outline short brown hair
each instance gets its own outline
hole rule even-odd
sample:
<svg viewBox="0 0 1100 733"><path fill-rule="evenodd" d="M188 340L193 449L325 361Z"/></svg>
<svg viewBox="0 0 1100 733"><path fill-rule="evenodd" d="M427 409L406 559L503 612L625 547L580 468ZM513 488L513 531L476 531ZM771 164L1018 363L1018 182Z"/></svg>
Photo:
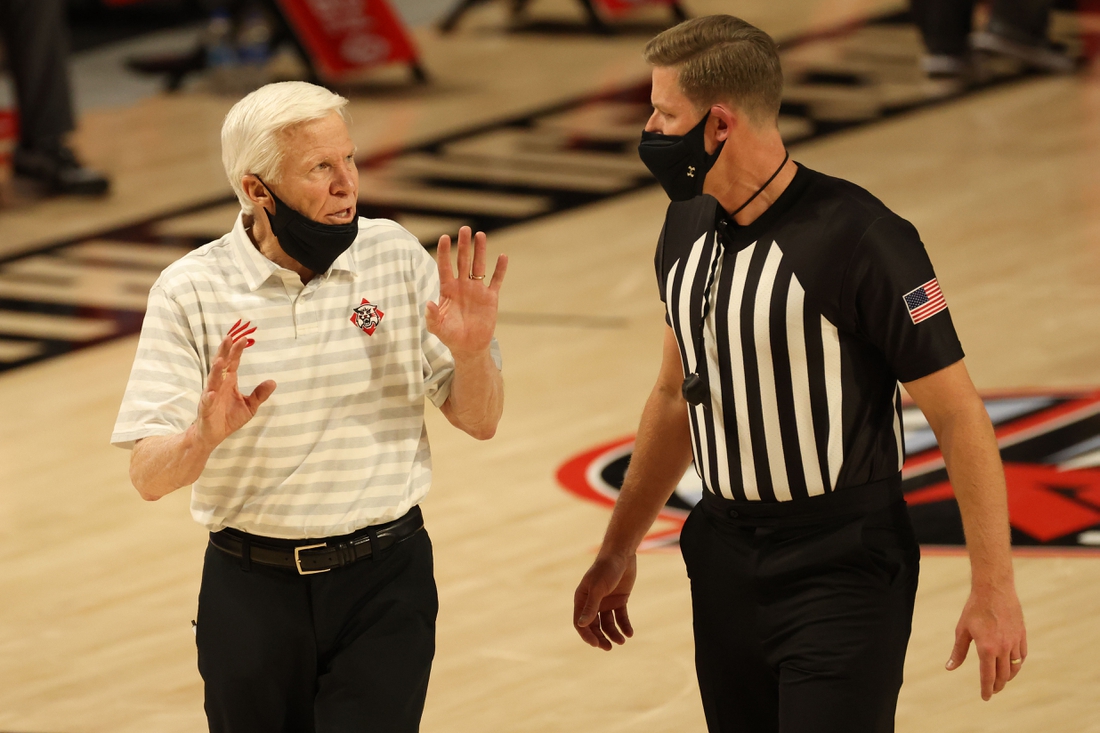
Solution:
<svg viewBox="0 0 1100 733"><path fill-rule="evenodd" d="M644 50L644 59L652 66L678 68L680 89L693 104L700 108L706 108L720 101L732 102L742 109L758 124L776 121L779 111L783 85L783 77L776 44L768 34L741 19L728 15L712 15L687 20L651 39Z"/></svg>

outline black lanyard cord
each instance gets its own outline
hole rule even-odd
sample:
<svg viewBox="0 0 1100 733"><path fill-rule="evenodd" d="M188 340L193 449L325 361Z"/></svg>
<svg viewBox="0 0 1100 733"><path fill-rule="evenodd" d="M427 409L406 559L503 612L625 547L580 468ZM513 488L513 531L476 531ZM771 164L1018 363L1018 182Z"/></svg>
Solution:
<svg viewBox="0 0 1100 733"><path fill-rule="evenodd" d="M688 404L703 405L706 410L710 407L709 388L702 378L702 374L706 374L707 355L705 349L705 329L710 307L710 292L714 284L719 260L722 254L722 233L717 230L725 227L717 227L714 236L714 244L713 257L705 284L698 333L692 336L696 359L696 367L695 372L685 377L681 391ZM746 207L762 193L776 178L789 160L789 152L785 152L785 156L781 164L764 184L738 208L727 216L729 220Z"/></svg>
<svg viewBox="0 0 1100 733"><path fill-rule="evenodd" d="M733 217L745 208L761 194L779 174L789 160L789 152L785 151L785 156L781 164L767 181L739 207L728 215L731 219Z"/></svg>

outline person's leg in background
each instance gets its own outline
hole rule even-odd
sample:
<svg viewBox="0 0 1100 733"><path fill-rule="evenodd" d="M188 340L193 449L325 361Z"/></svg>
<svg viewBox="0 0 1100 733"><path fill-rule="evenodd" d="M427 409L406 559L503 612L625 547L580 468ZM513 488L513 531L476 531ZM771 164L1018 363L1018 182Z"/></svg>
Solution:
<svg viewBox="0 0 1100 733"><path fill-rule="evenodd" d="M1018 59L1029 68L1062 73L1072 71L1075 66L1073 59L1051 45L1047 38L1052 1L1048 0L996 0L992 3L989 22L985 29L971 33L975 1L971 0L911 0L910 7L911 14L921 33L927 52L921 62L922 69L932 78L968 77L975 73L975 65L970 50Z"/></svg>
<svg viewBox="0 0 1100 733"><path fill-rule="evenodd" d="M981 51L1014 57L1029 67L1051 72L1066 73L1075 69L1075 61L1053 46L1048 39L1048 32L1052 1L1048 0L993 0L989 22L985 29L974 34L971 41L974 48Z"/></svg>
<svg viewBox="0 0 1100 733"><path fill-rule="evenodd" d="M97 195L107 192L110 183L103 175L82 166L65 143L65 136L75 128L68 68L68 40L65 22L63 0L0 0L0 24L15 85L20 119L20 143L14 155L14 167L17 175L35 179L45 184L51 193Z"/></svg>
<svg viewBox="0 0 1100 733"><path fill-rule="evenodd" d="M126 64L130 70L141 74L164 75L166 91L178 91L188 76L211 71L216 79L220 73L223 78L215 86L240 87L233 92L249 91L267 82L267 78L256 73L240 78L240 66L256 65L261 67L271 53L281 45L289 44L294 47L307 67L308 78L318 84L317 74L307 53L283 16L281 7L276 0L199 0L198 5L205 13L206 25L191 49L183 52L144 54L127 59Z"/></svg>
<svg viewBox="0 0 1100 733"><path fill-rule="evenodd" d="M910 10L921 34L927 53L922 59L922 69L931 77L953 77L965 75L970 71L969 44L974 8L974 0L911 0Z"/></svg>
<svg viewBox="0 0 1100 733"><path fill-rule="evenodd" d="M130 70L138 73L167 76L166 88L169 92L178 90L186 76L205 70L208 64L208 52L212 33L218 25L226 25L231 33L235 25L233 20L240 15L241 0L199 0L197 4L204 13L206 20L206 27L199 37L194 47L187 51L180 52L144 54L128 58L126 64Z"/></svg>

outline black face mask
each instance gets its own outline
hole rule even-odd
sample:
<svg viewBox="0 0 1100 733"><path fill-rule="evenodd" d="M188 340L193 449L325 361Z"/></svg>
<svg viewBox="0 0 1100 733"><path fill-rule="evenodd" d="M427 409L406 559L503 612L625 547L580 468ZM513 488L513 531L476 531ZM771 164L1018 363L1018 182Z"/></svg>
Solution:
<svg viewBox="0 0 1100 733"><path fill-rule="evenodd" d="M267 213L273 232L278 239L280 247L292 258L316 274L326 272L338 256L348 249L358 235L359 229L357 217L347 224L330 225L313 221L288 205L276 196L269 186L264 183L276 206L275 214Z"/></svg>
<svg viewBox="0 0 1100 733"><path fill-rule="evenodd" d="M662 186L672 201L688 200L702 194L705 177L719 156L725 141L720 142L713 154L706 153L704 132L709 116L709 111L700 122L685 135L675 136L643 131L638 150L640 158Z"/></svg>

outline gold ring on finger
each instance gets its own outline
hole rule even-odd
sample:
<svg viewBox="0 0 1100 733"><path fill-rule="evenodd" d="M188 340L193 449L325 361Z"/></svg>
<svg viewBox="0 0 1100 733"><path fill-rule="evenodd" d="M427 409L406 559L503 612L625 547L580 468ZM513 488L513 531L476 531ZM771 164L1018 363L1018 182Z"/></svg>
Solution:
<svg viewBox="0 0 1100 733"><path fill-rule="evenodd" d="M1017 658L1015 659L1010 659L1010 664L1015 665L1022 664L1023 660L1023 658Z"/></svg>
<svg viewBox="0 0 1100 733"><path fill-rule="evenodd" d="M481 275L479 276L471 273L468 279L481 281L485 279L485 275Z"/></svg>

